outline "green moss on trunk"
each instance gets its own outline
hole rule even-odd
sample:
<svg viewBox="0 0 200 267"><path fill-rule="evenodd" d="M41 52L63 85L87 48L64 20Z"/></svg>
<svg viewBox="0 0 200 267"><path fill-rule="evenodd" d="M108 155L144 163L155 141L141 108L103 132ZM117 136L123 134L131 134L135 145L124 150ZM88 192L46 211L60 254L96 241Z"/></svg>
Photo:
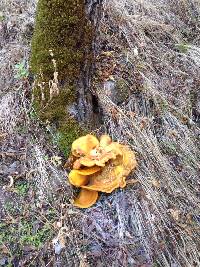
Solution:
<svg viewBox="0 0 200 267"><path fill-rule="evenodd" d="M35 29L32 41L32 49L30 65L31 67L31 71L37 76L41 71L45 82L53 78L53 74L54 70L49 50L52 50L56 61L59 75L59 81L64 82L73 83L79 77L80 69L83 65L86 57L86 50L91 46L92 36L92 31L85 14L84 0L39 0L38 4Z"/></svg>
<svg viewBox="0 0 200 267"><path fill-rule="evenodd" d="M91 26L86 17L84 0L39 0L38 4L35 29L32 41L30 64L30 69L35 77L35 85L33 91L34 107L40 118L54 124L57 128L62 140L61 142L70 145L72 141L76 138L80 129L77 125L69 116L67 110L67 106L76 100L76 85L83 67L86 61L91 61L92 57L90 52L92 43L93 31ZM59 89L59 94L56 94L52 97L50 92L49 81L54 79L55 70L58 74L58 80L57 85ZM51 49L53 56L49 55ZM69 141L64 142L64 138ZM53 65L52 59L55 60Z"/></svg>

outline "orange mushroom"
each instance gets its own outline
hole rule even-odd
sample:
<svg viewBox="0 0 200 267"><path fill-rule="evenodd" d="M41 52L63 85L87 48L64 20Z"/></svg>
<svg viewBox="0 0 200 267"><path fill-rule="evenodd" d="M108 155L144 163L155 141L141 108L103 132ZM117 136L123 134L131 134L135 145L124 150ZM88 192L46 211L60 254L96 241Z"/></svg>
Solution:
<svg viewBox="0 0 200 267"><path fill-rule="evenodd" d="M104 167L106 163L107 162L111 159L117 159L115 158L119 155L122 155L121 148L121 147L118 143L114 142L109 145L110 144L105 145L105 141L104 144L105 148L99 147L94 149L90 151L90 154L85 156L81 157L75 161L73 167L74 169L78 169L82 167L81 166L91 167L96 165L102 167Z"/></svg>
<svg viewBox="0 0 200 267"><path fill-rule="evenodd" d="M81 189L80 193L79 194L75 200L74 201L74 205L80 208L87 208L91 206L95 203L96 203L98 196L98 192L96 191L92 191L85 189Z"/></svg>
<svg viewBox="0 0 200 267"><path fill-rule="evenodd" d="M127 147L121 145L122 156L119 156L117 160L112 160L104 167L100 173L95 174L90 177L89 182L87 185L83 185L82 188L109 193L110 193L117 188L124 188L126 185L125 177L133 170L136 166L135 154Z"/></svg>
<svg viewBox="0 0 200 267"><path fill-rule="evenodd" d="M69 182L73 185L77 187L79 187L85 185L89 182L89 175L93 174L99 171L101 169L97 166L94 166L96 167L86 169L78 170L72 170L69 174Z"/></svg>
<svg viewBox="0 0 200 267"><path fill-rule="evenodd" d="M110 136L106 135L102 135L100 138L100 147L104 148L110 144L112 143L112 138L111 140Z"/></svg>
<svg viewBox="0 0 200 267"><path fill-rule="evenodd" d="M72 154L76 157L78 157L89 154L91 150L98 146L99 146L99 142L97 138L95 136L91 135L87 134L89 135L83 136L75 140L72 144Z"/></svg>
<svg viewBox="0 0 200 267"><path fill-rule="evenodd" d="M74 201L74 205L81 208L87 208L93 205L96 201L98 197L98 191L101 192L110 193L117 188L124 188L126 185L126 178L129 174L137 165L135 154L128 146L122 145L116 142L112 142L111 138L107 134L100 137L100 143L94 135L87 135L76 139L72 145L72 154L76 157L73 165L73 169L69 175L69 182L74 186L82 188L78 196Z"/></svg>

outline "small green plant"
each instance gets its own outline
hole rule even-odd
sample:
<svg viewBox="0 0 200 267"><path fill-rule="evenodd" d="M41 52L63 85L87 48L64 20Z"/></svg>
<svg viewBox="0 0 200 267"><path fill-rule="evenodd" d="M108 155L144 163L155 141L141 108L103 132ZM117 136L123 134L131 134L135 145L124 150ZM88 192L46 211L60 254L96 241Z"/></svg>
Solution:
<svg viewBox="0 0 200 267"><path fill-rule="evenodd" d="M186 54L188 52L189 46L187 44L181 43L180 44L176 44L175 46L179 51L180 52Z"/></svg>
<svg viewBox="0 0 200 267"><path fill-rule="evenodd" d="M36 111L33 109L31 109L29 113L29 116L31 120L34 120L38 118Z"/></svg>
<svg viewBox="0 0 200 267"><path fill-rule="evenodd" d="M44 155L43 159L46 161L48 161L49 160L49 156L48 155Z"/></svg>
<svg viewBox="0 0 200 267"><path fill-rule="evenodd" d="M24 59L22 62L15 65L15 69L17 72L17 73L14 77L18 79L24 79L28 77L29 73L26 67L26 63Z"/></svg>
<svg viewBox="0 0 200 267"><path fill-rule="evenodd" d="M27 193L29 189L29 185L27 183L24 183L16 185L17 193L21 196L25 196Z"/></svg>
<svg viewBox="0 0 200 267"><path fill-rule="evenodd" d="M20 208L19 205L15 205L17 204L12 201L8 201L7 204L6 202L4 208L6 212L14 215L18 214L20 212Z"/></svg>
<svg viewBox="0 0 200 267"><path fill-rule="evenodd" d="M20 237L19 242L22 247L25 245L32 245L36 248L40 248L43 244L45 242L46 238L50 233L51 232L51 228L47 222L42 228L41 228L34 232L33 228L33 224L25 221L21 221L23 222L20 224L18 231L19 230Z"/></svg>
<svg viewBox="0 0 200 267"><path fill-rule="evenodd" d="M53 235L52 229L49 223L45 223L45 224L40 226L39 229L35 230L34 227L34 222L32 221L28 221L23 219L17 224L11 224L1 223L0 226L2 230L2 234L0 236L0 246L4 244L9 245L7 244L12 245L16 242L18 245L18 247L13 246L13 253L18 253L22 250L25 245L31 245L35 247L35 249L39 249L45 243L47 239L51 238ZM18 251L15 250L17 249Z"/></svg>
<svg viewBox="0 0 200 267"><path fill-rule="evenodd" d="M55 155L51 157L51 163L55 166L60 166L62 163L62 158L58 156Z"/></svg>
<svg viewBox="0 0 200 267"><path fill-rule="evenodd" d="M0 22L4 21L5 20L5 16L1 11L0 13Z"/></svg>

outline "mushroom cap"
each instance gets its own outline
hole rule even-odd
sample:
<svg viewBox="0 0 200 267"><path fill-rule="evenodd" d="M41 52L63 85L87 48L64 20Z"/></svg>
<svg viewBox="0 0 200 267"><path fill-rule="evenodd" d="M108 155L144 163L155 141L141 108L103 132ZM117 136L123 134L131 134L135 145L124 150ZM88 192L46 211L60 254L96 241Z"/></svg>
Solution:
<svg viewBox="0 0 200 267"><path fill-rule="evenodd" d="M124 176L128 176L131 171L137 167L137 163L136 159L135 154L128 146L122 145L121 146L122 156L123 158L122 163L124 167Z"/></svg>
<svg viewBox="0 0 200 267"><path fill-rule="evenodd" d="M121 145L121 147L122 155L117 155L119 156L115 159L110 161L102 170L102 171L95 174L91 176L89 180L89 184L81 186L81 187L86 189L110 193L118 187L123 188L127 185L126 184L125 178L136 166L135 154L126 146Z"/></svg>
<svg viewBox="0 0 200 267"><path fill-rule="evenodd" d="M81 175L86 175L87 176L95 173L101 170L102 169L98 166L94 166L94 167L82 169L76 170L77 173Z"/></svg>
<svg viewBox="0 0 200 267"><path fill-rule="evenodd" d="M102 172L96 175L92 175L89 180L89 183L90 184L81 186L83 188L90 190L99 191L107 193L110 193L115 189L122 186L123 187L125 187L126 184L124 184L123 167L121 166L112 166L112 163L108 163L103 169Z"/></svg>
<svg viewBox="0 0 200 267"><path fill-rule="evenodd" d="M112 141L112 140L110 136L106 135L102 135L100 138L100 147L104 148L113 142Z"/></svg>
<svg viewBox="0 0 200 267"><path fill-rule="evenodd" d="M111 159L115 159L116 158L116 154L112 152L102 152L98 154L100 155L99 156L95 156L91 157L92 156L87 156L80 158L80 161L79 159L80 164L84 166L91 167L96 165L102 167L104 167L106 162L107 162Z"/></svg>
<svg viewBox="0 0 200 267"><path fill-rule="evenodd" d="M78 170L72 170L69 174L69 182L73 185L77 187L79 187L85 185L89 182L89 175L91 175L99 171L101 169L97 166L94 166L96 167L86 169Z"/></svg>
<svg viewBox="0 0 200 267"><path fill-rule="evenodd" d="M80 191L78 196L77 197L74 201L74 205L80 208L87 208L91 207L94 203L96 203L98 196L98 192L96 191L92 191L85 189L81 189L81 191Z"/></svg>
<svg viewBox="0 0 200 267"><path fill-rule="evenodd" d="M90 154L80 158L76 161L74 167L76 168L82 165L87 167L91 167L96 165L102 167L104 167L107 162L112 159L117 159L115 158L119 155L122 155L121 147L118 143L114 142L109 145L108 145L103 148L102 147L96 148L90 151Z"/></svg>
<svg viewBox="0 0 200 267"><path fill-rule="evenodd" d="M70 183L75 186L78 187L85 185L89 182L89 176L79 174L78 172L77 174L77 170L72 170L69 174L68 178Z"/></svg>
<svg viewBox="0 0 200 267"><path fill-rule="evenodd" d="M72 154L76 157L84 156L89 154L91 150L98 146L99 146L99 142L97 138L95 136L91 135L87 134L89 135L83 136L75 140L72 144Z"/></svg>

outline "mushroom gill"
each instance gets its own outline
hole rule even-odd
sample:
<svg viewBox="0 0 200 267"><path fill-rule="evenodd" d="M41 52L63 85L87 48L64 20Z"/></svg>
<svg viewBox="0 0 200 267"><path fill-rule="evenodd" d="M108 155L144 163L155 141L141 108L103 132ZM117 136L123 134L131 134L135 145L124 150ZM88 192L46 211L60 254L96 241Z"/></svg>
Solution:
<svg viewBox="0 0 200 267"><path fill-rule="evenodd" d="M96 203L98 196L98 192L96 191L92 191L85 189L82 188L78 196L77 197L74 201L74 205L80 208L87 208L91 206L95 203Z"/></svg>
<svg viewBox="0 0 200 267"><path fill-rule="evenodd" d="M99 171L101 169L97 166L94 166L96 167L86 169L78 170L72 170L69 174L69 182L73 185L77 187L79 187L85 185L89 182L89 175L91 175Z"/></svg>

